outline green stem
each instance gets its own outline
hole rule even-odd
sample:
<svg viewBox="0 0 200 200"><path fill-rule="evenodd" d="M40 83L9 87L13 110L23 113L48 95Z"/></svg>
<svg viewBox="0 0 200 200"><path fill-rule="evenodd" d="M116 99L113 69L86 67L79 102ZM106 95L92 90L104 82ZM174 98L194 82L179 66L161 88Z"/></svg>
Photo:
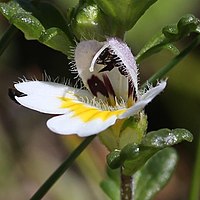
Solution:
<svg viewBox="0 0 200 200"><path fill-rule="evenodd" d="M192 180L190 193L189 200L199 200L200 198L200 135L199 137L197 151L195 165L194 163L194 168Z"/></svg>
<svg viewBox="0 0 200 200"><path fill-rule="evenodd" d="M53 185L61 176L72 164L74 161L81 153L90 143L95 137L95 135L94 135L87 137L70 155L57 169L57 170L53 172L53 173L43 184L38 190L30 199L31 200L39 200L43 198L44 196Z"/></svg>
<svg viewBox="0 0 200 200"><path fill-rule="evenodd" d="M18 31L18 30L14 25L10 25L9 27L5 32L2 37L0 41L0 57L4 51L7 47L9 43L14 37Z"/></svg>
<svg viewBox="0 0 200 200"><path fill-rule="evenodd" d="M189 46L182 51L181 51L179 55L175 56L170 62L160 69L160 70L147 80L148 81L144 83L141 88L143 88L149 83L154 83L158 80L164 77L165 74L166 76L166 72L167 73L175 66L181 61L196 47L200 44L200 35L198 36L193 40Z"/></svg>

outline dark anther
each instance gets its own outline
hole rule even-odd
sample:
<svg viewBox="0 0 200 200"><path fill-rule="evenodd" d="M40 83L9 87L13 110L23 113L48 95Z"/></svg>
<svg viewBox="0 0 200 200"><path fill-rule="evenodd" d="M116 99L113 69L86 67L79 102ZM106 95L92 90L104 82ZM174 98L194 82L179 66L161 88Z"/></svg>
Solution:
<svg viewBox="0 0 200 200"><path fill-rule="evenodd" d="M115 92L110 81L108 76L105 74L103 76L104 83L107 89L108 93L114 97L116 96L115 93Z"/></svg>

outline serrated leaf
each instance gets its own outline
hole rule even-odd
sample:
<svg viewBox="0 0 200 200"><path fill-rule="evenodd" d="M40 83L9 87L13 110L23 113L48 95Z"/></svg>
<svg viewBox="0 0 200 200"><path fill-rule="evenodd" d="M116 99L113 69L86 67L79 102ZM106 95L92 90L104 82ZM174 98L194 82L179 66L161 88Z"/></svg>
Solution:
<svg viewBox="0 0 200 200"><path fill-rule="evenodd" d="M44 44L56 50L60 51L65 54L69 56L70 42L68 38L64 32L61 29L57 28L51 28L49 29L48 29L40 36L39 41Z"/></svg>
<svg viewBox="0 0 200 200"><path fill-rule="evenodd" d="M26 38L27 39L37 39L42 33L45 30L41 23L40 23L38 19L31 15L31 13L26 11L17 3L13 1L6 3L0 3L0 10L3 15L13 24L19 29L23 31Z"/></svg>
<svg viewBox="0 0 200 200"><path fill-rule="evenodd" d="M150 159L147 162L142 168L143 169L139 170L134 176L135 184L134 200L149 200L151 199L166 185L170 178L175 168L177 161L177 156L176 151L172 148L167 148L162 150L157 153Z"/></svg>
<svg viewBox="0 0 200 200"><path fill-rule="evenodd" d="M31 40L38 39L40 36L45 30L41 23L33 16L29 14L25 13L14 14L10 19L10 22L23 32L25 37L27 40Z"/></svg>
<svg viewBox="0 0 200 200"><path fill-rule="evenodd" d="M7 3L0 3L0 11L8 20L15 14L21 14L23 13L30 14L30 13L24 10L19 4L14 1L11 1Z"/></svg>
<svg viewBox="0 0 200 200"><path fill-rule="evenodd" d="M180 19L177 24L174 24L166 26L162 29L162 31L155 35L140 51L137 55L136 58L137 62L141 62L144 59L154 54L159 52L163 49L166 48L176 54L179 52L178 50L172 43L182 39L183 38L188 36L192 33L194 32L199 34L200 32L200 23L199 19L194 16L195 15L187 14ZM167 48L170 46L174 48Z"/></svg>
<svg viewBox="0 0 200 200"><path fill-rule="evenodd" d="M43 3L37 2L35 6L28 1L24 1L20 0L17 2L15 1L11 1L7 3L0 3L0 12L8 19L10 23L14 25L24 33L26 39L31 40L37 40L42 43L46 45L67 55L70 55L70 49L73 45L69 36L67 33L67 26L65 23L64 19L55 8L51 5L47 3ZM21 2L22 6L18 2ZM50 15L51 13L51 17L49 17Z"/></svg>
<svg viewBox="0 0 200 200"><path fill-rule="evenodd" d="M143 146L157 148L163 148L171 146L179 143L183 141L185 141L192 142L193 138L193 136L188 130L184 129L172 129L172 130L165 128L167 129L161 129L157 131L155 131L149 132L143 140L142 143Z"/></svg>

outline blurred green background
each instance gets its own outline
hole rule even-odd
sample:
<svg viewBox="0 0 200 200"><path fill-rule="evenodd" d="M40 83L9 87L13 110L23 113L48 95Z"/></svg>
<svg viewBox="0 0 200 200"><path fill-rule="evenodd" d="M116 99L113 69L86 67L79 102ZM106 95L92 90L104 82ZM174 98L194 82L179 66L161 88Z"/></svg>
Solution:
<svg viewBox="0 0 200 200"><path fill-rule="evenodd" d="M19 32L0 58L0 199L21 200L29 199L31 196L46 179L60 164L71 151L80 143L81 139L75 136L61 136L51 133L45 125L46 121L50 116L38 113L20 106L11 101L8 96L8 88L13 87L13 82L18 81L18 77L25 77L29 78L34 77L41 78L44 71L53 78L60 77L60 80L70 77L68 66L68 61L66 56L47 47L35 41L25 41L23 34ZM175 128L177 127L189 129L194 135L194 142L190 144L184 143L176 146L179 156L179 161L175 172L170 182L156 197L157 200L187 200L190 184L193 165L195 157L196 142L200 131L200 48L197 48L168 74L168 85L164 92L149 105L146 110L149 121L149 130L156 130L160 128ZM65 174L47 194L44 200L98 200L107 199L99 187L99 183L105 176L105 158L107 151L96 139ZM126 40L131 49L135 55L147 41L164 26L172 23L176 23L184 14L191 13L200 18L199 0L160 0L148 10L145 14L138 22L134 28L126 34ZM140 83L144 81L165 64L174 56L166 50L143 61L140 66ZM67 8L76 4L76 0L51 0L65 14L67 14ZM9 25L2 15L0 18L0 32L2 36ZM178 48L183 49L193 37L193 36L178 43Z"/></svg>

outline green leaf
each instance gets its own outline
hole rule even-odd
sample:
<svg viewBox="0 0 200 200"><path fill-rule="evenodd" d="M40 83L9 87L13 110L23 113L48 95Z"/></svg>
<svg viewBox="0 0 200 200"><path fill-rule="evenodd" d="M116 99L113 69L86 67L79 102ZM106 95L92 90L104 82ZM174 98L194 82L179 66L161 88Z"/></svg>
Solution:
<svg viewBox="0 0 200 200"><path fill-rule="evenodd" d="M183 38L189 36L192 32L199 34L200 32L200 23L199 19L189 13L181 18L177 24L174 24L166 26L162 29L162 31L155 35L140 51L137 55L136 58L137 62L141 62L144 59L154 54L159 52L163 49L166 48L176 54L180 52L178 50L172 43L182 39Z"/></svg>
<svg viewBox="0 0 200 200"><path fill-rule="evenodd" d="M100 185L103 191L107 194L110 199L115 200L119 200L120 198L120 181L119 179L120 175L119 170L113 170L109 168L107 168L107 175L108 177L100 183Z"/></svg>
<svg viewBox="0 0 200 200"><path fill-rule="evenodd" d="M172 44L167 40L163 33L159 32L161 33L156 34L140 51L137 55L136 58L137 62L142 62L140 61L154 54L159 52L164 49L168 49L169 50L176 55L180 54L179 53L179 50ZM169 48L169 44L170 46L172 48Z"/></svg>
<svg viewBox="0 0 200 200"><path fill-rule="evenodd" d="M113 180L109 179L105 179L107 180L103 180L100 184L100 185L102 189L108 196L108 198L109 196L111 200L120 200L120 192L118 184L117 186L116 184Z"/></svg>
<svg viewBox="0 0 200 200"><path fill-rule="evenodd" d="M200 20L193 15L189 14L188 14L184 16L183 16L175 26L175 24L164 27L162 31L166 38L170 39L171 41L175 41L179 40L184 37L188 36L189 34L193 32L200 33Z"/></svg>
<svg viewBox="0 0 200 200"><path fill-rule="evenodd" d="M0 10L3 15L10 21L10 23L14 25L19 29L23 31L26 39L35 39L39 38L43 31L45 30L41 23L40 23L38 19L31 15L31 13L24 10L18 3L11 1L12 2L4 3L0 3Z"/></svg>
<svg viewBox="0 0 200 200"><path fill-rule="evenodd" d="M178 129L171 129L173 130L167 129L161 129L157 131L155 131L149 132L143 140L142 143L143 146L150 147L159 148L163 148L177 144L183 141L185 141L192 142L193 138L193 136L188 130L184 129L180 129L176 128Z"/></svg>
<svg viewBox="0 0 200 200"><path fill-rule="evenodd" d="M101 41L101 40L105 40L106 36L115 36L118 34L116 33L118 28L114 22L113 24L110 20L101 10L94 2L88 0L83 2L74 10L73 11L71 15L71 27L76 37L80 40L83 38L86 39L95 39Z"/></svg>
<svg viewBox="0 0 200 200"><path fill-rule="evenodd" d="M126 175L132 175L143 166L150 157L160 150L160 148L145 147L137 145L133 143L127 145L121 150L119 150L117 149L111 152L107 155L107 162L108 166L112 169L116 169L122 167L123 165L123 174Z"/></svg>
<svg viewBox="0 0 200 200"><path fill-rule="evenodd" d="M29 14L25 13L14 14L10 19L10 23L11 23L16 26L16 27L24 32L25 37L27 40L31 40L38 39L40 36L45 30L41 23L33 16Z"/></svg>
<svg viewBox="0 0 200 200"><path fill-rule="evenodd" d="M70 37L68 33L67 24L64 19L59 13L58 10L51 5L47 3L42 3L38 2L34 5L29 2L31 1L25 1L19 0L18 2L14 1L11 1L7 3L0 3L0 12L8 19L10 23L14 25L23 32L26 39L29 40L37 40L42 43L46 45L67 55L70 55L70 49L73 44Z"/></svg>
<svg viewBox="0 0 200 200"><path fill-rule="evenodd" d="M162 150L157 153L143 166L141 170L140 170L134 175L135 183L135 190L134 195L135 193L134 199L137 200L149 200L151 199L166 185L170 178L175 168L177 161L177 156L176 151L172 148L167 148Z"/></svg>
<svg viewBox="0 0 200 200"><path fill-rule="evenodd" d="M108 177L116 183L116 185L120 186L120 169L112 169L108 167L107 166L106 172Z"/></svg>
<svg viewBox="0 0 200 200"><path fill-rule="evenodd" d="M159 129L161 130L149 132L143 139L141 143L141 144L130 143L125 146L120 150L116 149L112 151L111 152L107 157L107 162L109 167L113 169L115 169L123 166L123 174L128 176L132 175L144 165L149 158L150 158L156 153L162 149L176 144L185 141L191 142L193 140L193 136L188 130L184 129L172 129L174 130L166 129Z"/></svg>
<svg viewBox="0 0 200 200"><path fill-rule="evenodd" d="M122 149L121 154L121 160L124 159L125 159L124 163L123 164L123 174L129 176L133 175L133 174L141 168L146 162L149 158L150 158L161 149L158 148L144 147L141 146L136 152L135 150L134 143L132 149L131 144L128 145ZM133 149L133 151L130 150Z"/></svg>
<svg viewBox="0 0 200 200"><path fill-rule="evenodd" d="M113 23L117 23L120 28L125 31L130 30L136 23L139 19L151 5L152 5L158 0L139 0L141 1L135 0L117 0L119 1L113 0L94 0L96 3L107 16L107 18L111 18L113 21Z"/></svg>
<svg viewBox="0 0 200 200"><path fill-rule="evenodd" d="M47 29L39 38L39 41L44 44L56 50L60 51L65 54L69 56L69 49L71 46L70 47L70 42L67 36L61 29L57 28L49 28L51 29Z"/></svg>

